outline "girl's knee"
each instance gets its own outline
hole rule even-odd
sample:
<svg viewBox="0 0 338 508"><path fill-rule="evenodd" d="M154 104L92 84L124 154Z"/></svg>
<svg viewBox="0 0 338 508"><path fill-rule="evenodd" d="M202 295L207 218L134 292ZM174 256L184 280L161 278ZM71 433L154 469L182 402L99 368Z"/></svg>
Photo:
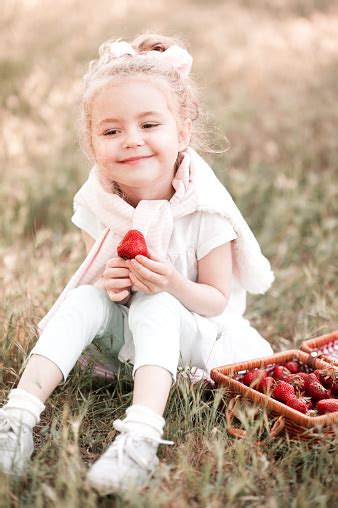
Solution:
<svg viewBox="0 0 338 508"><path fill-rule="evenodd" d="M91 285L81 285L69 291L65 299L69 302L80 303L89 302L93 303L97 301L99 302L104 300L108 296L104 290Z"/></svg>
<svg viewBox="0 0 338 508"><path fill-rule="evenodd" d="M104 289L89 285L83 285L71 290L70 290L60 310L65 313L73 319L77 319L79 325L83 332L86 331L86 335L90 329L90 334L101 335L104 331L108 322L111 320L111 317L116 315L115 303L111 301L109 297Z"/></svg>
<svg viewBox="0 0 338 508"><path fill-rule="evenodd" d="M70 290L65 300L66 307L70 306L90 315L94 314L104 316L107 314L109 308L115 304L110 299L105 290L91 285L82 285L78 287Z"/></svg>
<svg viewBox="0 0 338 508"><path fill-rule="evenodd" d="M135 294L129 309L129 313L133 313L135 310L151 308L152 309L159 306L164 306L169 309L170 308L174 308L178 305L180 305L179 301L173 296L169 293L165 292L162 292L150 295L139 292Z"/></svg>
<svg viewBox="0 0 338 508"><path fill-rule="evenodd" d="M168 293L163 292L151 295L147 295L139 292L135 296L130 306L128 320L129 326L133 331L135 324L136 326L142 323L149 323L149 319L154 324L155 322L160 321L165 317L167 320L169 314L174 314L175 304L174 300L177 300Z"/></svg>

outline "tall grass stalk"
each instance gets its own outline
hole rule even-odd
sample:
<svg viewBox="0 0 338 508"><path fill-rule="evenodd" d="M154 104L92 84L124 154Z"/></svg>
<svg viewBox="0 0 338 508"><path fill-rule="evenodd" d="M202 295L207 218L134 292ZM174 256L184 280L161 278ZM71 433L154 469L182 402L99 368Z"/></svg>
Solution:
<svg viewBox="0 0 338 508"><path fill-rule="evenodd" d="M76 101L81 77L100 43L109 36L124 37L148 30L185 35L194 57L194 72L200 80L203 97L217 124L231 142L231 148L224 156L211 159L216 173L228 188L270 260L277 279L268 294L248 298L247 316L263 336L270 340L275 351L298 348L303 340L337 329L337 228L338 109L336 84L338 77L338 9L334 2L312 0L203 2L190 0L165 2L64 0L42 2L2 0L0 64L1 103L0 272L1 281L0 402L17 383L24 361L37 337L37 323L48 310L86 253L78 231L70 222L73 195L86 178L89 168L76 143ZM174 439L174 446L160 446L161 465L147 490L100 498L85 483L85 471L116 436L111 421L122 416L132 399L131 367L125 366L115 385L99 385L76 367L67 381L54 392L35 432L36 451L26 477L19 481L0 474L0 507L131 507L332 508L338 504L338 467L337 438L310 444L281 437L259 445L267 436L273 421L266 415L248 406L240 410L241 426L248 434L240 441L227 432L224 405L228 393L222 389L207 390L201 382L193 386L183 374L172 388L166 411L165 438Z"/></svg>

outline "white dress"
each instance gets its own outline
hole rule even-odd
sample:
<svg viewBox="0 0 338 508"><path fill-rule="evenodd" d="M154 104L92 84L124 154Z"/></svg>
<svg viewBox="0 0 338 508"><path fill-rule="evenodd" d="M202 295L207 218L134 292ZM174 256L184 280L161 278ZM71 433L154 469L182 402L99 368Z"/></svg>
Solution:
<svg viewBox="0 0 338 508"><path fill-rule="evenodd" d="M229 301L223 313L218 316L209 318L193 313L203 338L202 351L206 370L208 371L215 366L247 360L271 354L272 350L270 344L265 340L258 333L243 316L246 308L246 292L240 285L234 275L231 284ZM215 248L238 238L229 220L217 213L211 213L203 211L197 211L188 215L175 219L173 232L170 240L167 258L180 273L193 282L197 282L197 262ZM75 225L89 234L95 241L105 228L90 209L78 205L71 220ZM119 355L121 359L129 354L131 337L126 334L126 342Z"/></svg>

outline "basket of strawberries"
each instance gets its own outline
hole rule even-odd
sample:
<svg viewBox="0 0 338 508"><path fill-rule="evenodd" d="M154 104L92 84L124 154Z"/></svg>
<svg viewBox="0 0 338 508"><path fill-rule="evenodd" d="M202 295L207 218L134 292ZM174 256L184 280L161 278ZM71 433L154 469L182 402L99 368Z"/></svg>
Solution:
<svg viewBox="0 0 338 508"><path fill-rule="evenodd" d="M300 349L304 351L309 354L314 358L319 358L323 360L336 366L338 366L338 330L303 342Z"/></svg>
<svg viewBox="0 0 338 508"><path fill-rule="evenodd" d="M240 394L242 398L251 400L257 406L268 411L271 416L279 417L279 423L283 420L283 425L279 428L292 437L303 440L319 439L325 436L334 436L338 431L338 368L299 350L291 350L266 357L245 362L228 365L212 369L211 376L216 385L222 385L228 388L231 394ZM233 408L233 401L229 406Z"/></svg>

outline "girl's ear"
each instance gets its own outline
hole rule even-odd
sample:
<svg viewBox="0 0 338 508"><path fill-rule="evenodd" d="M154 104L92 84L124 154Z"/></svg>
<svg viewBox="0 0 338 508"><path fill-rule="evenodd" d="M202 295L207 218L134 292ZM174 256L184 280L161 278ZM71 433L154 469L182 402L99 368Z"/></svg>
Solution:
<svg viewBox="0 0 338 508"><path fill-rule="evenodd" d="M181 151L185 150L188 146L190 142L192 129L192 122L190 118L188 118L181 124L179 132L179 151Z"/></svg>

